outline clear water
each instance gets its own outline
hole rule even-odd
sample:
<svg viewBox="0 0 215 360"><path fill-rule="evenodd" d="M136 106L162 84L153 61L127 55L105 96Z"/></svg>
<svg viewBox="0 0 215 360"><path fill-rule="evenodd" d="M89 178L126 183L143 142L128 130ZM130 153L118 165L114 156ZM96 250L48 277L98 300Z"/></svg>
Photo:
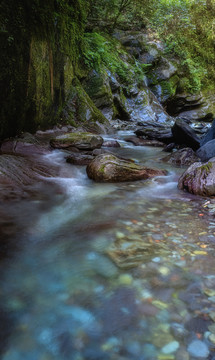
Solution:
<svg viewBox="0 0 215 360"><path fill-rule="evenodd" d="M183 169L171 168L160 161L161 157L166 155L161 149L149 147L136 147L122 140L126 133L119 133L113 137L118 139L123 147L112 150L121 156L131 158L146 165L169 169L168 176L133 183L97 184L88 179L84 167L66 164L63 151L55 151L45 159L60 166L61 174L59 178L52 178L31 189L31 199L0 206L3 251L1 258L0 317L1 360L100 360L191 359L199 358L188 349L195 339L205 346L204 359L213 359L215 347L213 340L213 315L215 311L215 264L214 259L215 237L215 218L209 214L204 206L206 199L194 197L177 189L177 179ZM141 250L136 266L131 266L128 248L132 244L137 252L142 243L148 250ZM110 250L114 248L116 258Z"/></svg>

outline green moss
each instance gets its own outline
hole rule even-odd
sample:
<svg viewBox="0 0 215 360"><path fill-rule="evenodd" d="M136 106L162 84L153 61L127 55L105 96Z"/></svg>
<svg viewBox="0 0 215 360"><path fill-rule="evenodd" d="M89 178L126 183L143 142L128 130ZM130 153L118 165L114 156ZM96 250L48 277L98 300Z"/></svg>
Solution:
<svg viewBox="0 0 215 360"><path fill-rule="evenodd" d="M213 165L213 163L211 162L209 162L203 165L199 168L202 175L204 172L205 176L206 174L207 176L210 171Z"/></svg>

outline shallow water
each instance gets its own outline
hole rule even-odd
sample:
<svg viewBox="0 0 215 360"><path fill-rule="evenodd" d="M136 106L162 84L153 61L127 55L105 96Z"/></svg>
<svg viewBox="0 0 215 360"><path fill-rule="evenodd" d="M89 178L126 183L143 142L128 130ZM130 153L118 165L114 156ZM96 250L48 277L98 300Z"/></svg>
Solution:
<svg viewBox="0 0 215 360"><path fill-rule="evenodd" d="M165 154L158 148L133 146L122 139L127 133L121 132L111 137L119 140L122 147L112 151L146 165L169 169L168 176L133 183L97 184L88 179L84 167L67 164L62 151L55 151L45 159L62 167L59 178L51 178L31 189L31 199L0 206L3 250L1 260L0 320L2 325L0 333L2 360L95 360L99 359L121 360L172 359L181 360L201 358L214 360L215 348L215 265L214 260L215 238L215 218L204 208L207 199L194 197L177 189L177 178L183 170L165 165L160 160Z"/></svg>

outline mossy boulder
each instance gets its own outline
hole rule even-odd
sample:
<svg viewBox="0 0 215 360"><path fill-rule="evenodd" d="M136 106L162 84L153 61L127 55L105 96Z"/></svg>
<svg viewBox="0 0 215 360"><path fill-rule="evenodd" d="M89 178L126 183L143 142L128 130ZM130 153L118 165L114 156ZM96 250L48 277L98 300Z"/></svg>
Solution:
<svg viewBox="0 0 215 360"><path fill-rule="evenodd" d="M191 193L196 195L207 196L215 196L215 158L212 158L211 160L203 164L201 162L197 162L191 165L182 175L179 179L178 186L180 190L186 190Z"/></svg>
<svg viewBox="0 0 215 360"><path fill-rule="evenodd" d="M77 133L70 133L63 135L57 136L57 137L50 140L50 144L53 148L62 149L76 148L80 150L93 150L102 146L103 142L103 138L100 136L95 134L79 132L75 132Z"/></svg>
<svg viewBox="0 0 215 360"><path fill-rule="evenodd" d="M119 158L114 155L110 154L101 154L96 157L87 167L86 171L89 178L97 182L117 182L132 181L146 179L156 176L166 175L166 171L147 168L136 164L130 160L127 160Z"/></svg>

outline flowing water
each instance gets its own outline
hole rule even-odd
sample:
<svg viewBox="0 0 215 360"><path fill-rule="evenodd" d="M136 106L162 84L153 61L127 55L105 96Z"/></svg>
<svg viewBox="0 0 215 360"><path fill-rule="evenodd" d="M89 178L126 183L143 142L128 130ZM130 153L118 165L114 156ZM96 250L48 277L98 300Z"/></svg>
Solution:
<svg viewBox="0 0 215 360"><path fill-rule="evenodd" d="M0 312L1 329L0 334L2 360L160 360L215 359L215 264L214 260L215 238L215 219L212 212L208 212L207 199L194 197L177 189L177 180L183 170L166 165L159 159L166 155L159 148L145 147L136 147L122 140L128 133L120 132L113 137L120 140L121 148L113 149L114 153L151 166L168 169L168 176L131 183L97 184L87 178L85 167L66 164L63 152L57 150L46 156L46 161L61 166L61 176L36 185L30 189L31 199L0 205L2 237Z"/></svg>

